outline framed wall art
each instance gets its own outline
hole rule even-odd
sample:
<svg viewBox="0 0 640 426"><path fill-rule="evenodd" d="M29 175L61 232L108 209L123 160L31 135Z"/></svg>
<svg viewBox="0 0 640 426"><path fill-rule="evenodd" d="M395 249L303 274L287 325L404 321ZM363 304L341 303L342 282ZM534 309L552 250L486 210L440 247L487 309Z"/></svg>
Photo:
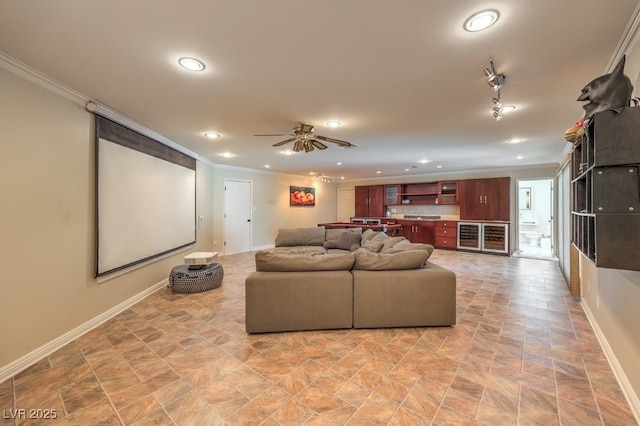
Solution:
<svg viewBox="0 0 640 426"><path fill-rule="evenodd" d="M290 186L290 207L314 207L316 201L315 192L315 188L311 187Z"/></svg>

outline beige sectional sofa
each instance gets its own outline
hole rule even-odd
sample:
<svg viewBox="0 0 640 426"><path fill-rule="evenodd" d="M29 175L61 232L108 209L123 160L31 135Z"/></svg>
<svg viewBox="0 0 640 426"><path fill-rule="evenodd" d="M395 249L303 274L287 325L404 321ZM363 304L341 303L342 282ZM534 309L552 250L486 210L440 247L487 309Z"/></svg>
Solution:
<svg viewBox="0 0 640 426"><path fill-rule="evenodd" d="M435 326L455 325L456 320L456 277L453 272L428 261L434 247L427 244L414 244L402 237L390 237L383 233L358 228L346 229L327 229L321 227L279 230L274 249L263 250L255 253L256 271L249 274L245 281L246 331L250 333L329 329Z"/></svg>

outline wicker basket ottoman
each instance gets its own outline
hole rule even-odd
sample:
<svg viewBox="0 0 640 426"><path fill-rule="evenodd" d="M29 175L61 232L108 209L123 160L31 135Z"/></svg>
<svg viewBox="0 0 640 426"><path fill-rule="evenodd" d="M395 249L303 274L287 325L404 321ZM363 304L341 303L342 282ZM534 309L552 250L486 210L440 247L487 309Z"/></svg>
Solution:
<svg viewBox="0 0 640 426"><path fill-rule="evenodd" d="M169 281L169 286L173 292L180 293L193 293L207 291L219 287L222 283L224 272L223 268L219 263L215 262L198 269L190 269L188 265L180 265L173 268L170 274Z"/></svg>

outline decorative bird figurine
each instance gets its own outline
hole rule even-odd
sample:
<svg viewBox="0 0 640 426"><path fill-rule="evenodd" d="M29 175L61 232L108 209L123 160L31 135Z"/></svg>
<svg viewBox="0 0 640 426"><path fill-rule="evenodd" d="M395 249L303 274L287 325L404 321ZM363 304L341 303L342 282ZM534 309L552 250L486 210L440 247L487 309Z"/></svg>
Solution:
<svg viewBox="0 0 640 426"><path fill-rule="evenodd" d="M585 132L584 123L585 121L584 116L577 121L575 123L572 127L566 130L564 136L568 142L576 144Z"/></svg>

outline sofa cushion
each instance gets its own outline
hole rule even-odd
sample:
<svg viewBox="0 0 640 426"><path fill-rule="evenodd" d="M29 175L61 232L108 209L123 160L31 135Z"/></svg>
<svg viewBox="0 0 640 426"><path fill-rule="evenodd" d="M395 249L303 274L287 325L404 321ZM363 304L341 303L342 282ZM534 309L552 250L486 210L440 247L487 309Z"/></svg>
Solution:
<svg viewBox="0 0 640 426"><path fill-rule="evenodd" d="M355 258L353 254L349 252L329 253L304 253L300 254L276 252L269 250L262 250L255 253L256 271L275 272L327 271L350 270L354 264Z"/></svg>
<svg viewBox="0 0 640 426"><path fill-rule="evenodd" d="M325 239L325 226L319 226L317 227L287 229L279 229L278 233L275 240L275 246L278 247L305 246L323 246Z"/></svg>
<svg viewBox="0 0 640 426"><path fill-rule="evenodd" d="M360 241L361 235L357 233L349 232L343 232L339 234L336 239L334 239L325 241L324 248L329 249L340 249L345 250L354 251L360 248Z"/></svg>
<svg viewBox="0 0 640 426"><path fill-rule="evenodd" d="M293 246L289 247L278 247L267 249L265 250L273 253L284 254L303 254L318 253L322 254L328 252L325 248L321 246Z"/></svg>
<svg viewBox="0 0 640 426"><path fill-rule="evenodd" d="M364 249L359 249L354 252L355 262L352 269L359 270L401 270L422 268L429 256L429 252L425 250L408 250L395 253L377 253Z"/></svg>

